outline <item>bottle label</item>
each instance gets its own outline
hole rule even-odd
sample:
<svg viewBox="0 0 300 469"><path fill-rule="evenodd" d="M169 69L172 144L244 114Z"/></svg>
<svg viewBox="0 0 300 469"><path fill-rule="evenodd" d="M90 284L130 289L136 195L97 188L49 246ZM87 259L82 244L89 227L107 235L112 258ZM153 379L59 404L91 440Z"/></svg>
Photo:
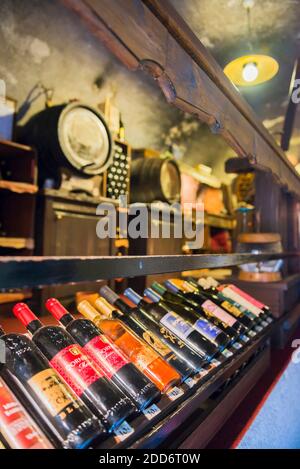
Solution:
<svg viewBox="0 0 300 469"><path fill-rule="evenodd" d="M222 331L217 327L214 325L210 323L204 318L200 318L194 323L193 327L199 332L203 335L210 340L214 340Z"/></svg>
<svg viewBox="0 0 300 469"><path fill-rule="evenodd" d="M185 343L167 329L165 327L161 327L160 330L160 332L163 336L166 339L179 347L180 349L185 347L186 346Z"/></svg>
<svg viewBox="0 0 300 469"><path fill-rule="evenodd" d="M225 311L217 305L211 301L210 300L206 300L201 306L207 313L217 318L221 321L227 325L231 327L232 326L236 323L236 320Z"/></svg>
<svg viewBox="0 0 300 469"><path fill-rule="evenodd" d="M262 310L246 299L236 291L233 285L231 286L232 285L228 286L222 287L222 293L226 296L227 296L243 306L251 312L257 317L261 315L263 312Z"/></svg>
<svg viewBox="0 0 300 469"><path fill-rule="evenodd" d="M240 310L234 305L228 301L226 300L224 300L221 304L222 308L223 308L234 316L236 317L240 317L242 313L242 311Z"/></svg>
<svg viewBox="0 0 300 469"><path fill-rule="evenodd" d="M244 291L240 289L234 285L230 285L230 289L231 288L248 301L261 310L266 307L266 305L256 299Z"/></svg>
<svg viewBox="0 0 300 469"><path fill-rule="evenodd" d="M50 362L51 365L67 383L77 396L81 396L87 388L103 376L102 370L94 365L84 353L82 348L78 345L70 345L59 352L54 356Z"/></svg>
<svg viewBox="0 0 300 469"><path fill-rule="evenodd" d="M134 364L142 371L144 371L152 362L158 358L157 353L152 350L148 348L141 348L135 356Z"/></svg>
<svg viewBox="0 0 300 469"><path fill-rule="evenodd" d="M84 349L87 353L104 372L107 377L110 378L120 369L129 362L124 355L110 344L104 336L96 336L84 346Z"/></svg>
<svg viewBox="0 0 300 469"><path fill-rule="evenodd" d="M194 330L192 326L191 326L179 316L174 312L169 312L161 318L160 322L168 329L184 341Z"/></svg>
<svg viewBox="0 0 300 469"><path fill-rule="evenodd" d="M146 342L163 357L165 357L173 352L170 349L154 334L150 331L145 331L142 336L145 341Z"/></svg>
<svg viewBox="0 0 300 469"><path fill-rule="evenodd" d="M2 432L10 446L15 449L45 448L47 447L46 442L44 445L42 438L37 431L20 405L15 399L13 395L6 386L0 380L0 427Z"/></svg>

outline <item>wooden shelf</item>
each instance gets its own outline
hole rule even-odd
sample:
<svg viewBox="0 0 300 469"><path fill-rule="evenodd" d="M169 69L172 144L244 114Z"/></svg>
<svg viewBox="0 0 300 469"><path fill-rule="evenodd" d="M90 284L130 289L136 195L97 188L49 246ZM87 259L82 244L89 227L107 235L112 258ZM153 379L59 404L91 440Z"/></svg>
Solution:
<svg viewBox="0 0 300 469"><path fill-rule="evenodd" d="M21 156L28 155L28 153L30 153L35 152L35 151L32 147L14 142L6 140L1 140L0 138L0 151L1 155L6 156Z"/></svg>
<svg viewBox="0 0 300 469"><path fill-rule="evenodd" d="M23 249L30 249L30 250L34 249L34 241L32 238L28 238L8 237L0 237L0 247L2 248Z"/></svg>
<svg viewBox="0 0 300 469"><path fill-rule="evenodd" d="M2 293L0 293L0 305L3 304L18 302L23 301L32 297L32 292L23 290L22 292Z"/></svg>
<svg viewBox="0 0 300 469"><path fill-rule="evenodd" d="M27 183L14 181L0 180L0 189L5 190L7 190L15 193L22 194L26 193L29 194L36 194L38 191L38 186L34 184Z"/></svg>
<svg viewBox="0 0 300 469"><path fill-rule="evenodd" d="M58 285L100 281L106 279L137 277L148 275L195 270L206 268L217 268L243 264L251 262L257 262L299 256L300 253L281 253L279 254L226 254L180 255L132 256L72 257L4 257L0 257L0 267L1 289L7 289L33 288L49 285Z"/></svg>

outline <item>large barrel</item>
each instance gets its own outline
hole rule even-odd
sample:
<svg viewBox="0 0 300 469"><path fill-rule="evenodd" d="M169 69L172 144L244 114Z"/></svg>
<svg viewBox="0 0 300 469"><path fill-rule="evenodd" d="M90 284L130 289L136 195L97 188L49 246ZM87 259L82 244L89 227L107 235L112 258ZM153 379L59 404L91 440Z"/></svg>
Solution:
<svg viewBox="0 0 300 469"><path fill-rule="evenodd" d="M179 168L175 160L168 158L164 159L158 158L139 158L133 161L132 160L131 174L131 178L130 182L131 186L131 202L150 203L154 201L161 201L169 203L180 202L181 181Z"/></svg>
<svg viewBox="0 0 300 469"><path fill-rule="evenodd" d="M38 151L40 175L40 179L52 178L56 180L59 176L59 168L66 168L77 175L89 177L103 173L112 162L112 137L103 116L91 106L80 102L72 102L72 103L53 106L45 109L32 117L22 129L20 136L21 141L36 147Z"/></svg>

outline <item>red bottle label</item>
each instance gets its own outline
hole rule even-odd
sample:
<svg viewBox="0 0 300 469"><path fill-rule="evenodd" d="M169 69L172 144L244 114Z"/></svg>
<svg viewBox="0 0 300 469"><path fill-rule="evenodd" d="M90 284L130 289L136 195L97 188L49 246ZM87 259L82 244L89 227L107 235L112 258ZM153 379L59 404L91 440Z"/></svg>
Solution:
<svg viewBox="0 0 300 469"><path fill-rule="evenodd" d="M100 336L96 336L83 347L86 352L104 372L107 377L110 378L120 369L125 365L130 362L111 344L105 338Z"/></svg>
<svg viewBox="0 0 300 469"><path fill-rule="evenodd" d="M65 348L56 354L50 361L51 366L55 369L75 393L77 396L81 396L87 388L103 376L102 369L90 360L79 345L75 344Z"/></svg>
<svg viewBox="0 0 300 469"><path fill-rule="evenodd" d="M229 285L230 288L234 291L240 295L246 300L253 304L255 306L260 309L263 309L265 306L266 305L262 303L256 299L234 285Z"/></svg>
<svg viewBox="0 0 300 469"><path fill-rule="evenodd" d="M43 440L41 436L24 411L13 395L3 382L0 381L0 429L10 446L15 449L31 449L46 448L47 444Z"/></svg>

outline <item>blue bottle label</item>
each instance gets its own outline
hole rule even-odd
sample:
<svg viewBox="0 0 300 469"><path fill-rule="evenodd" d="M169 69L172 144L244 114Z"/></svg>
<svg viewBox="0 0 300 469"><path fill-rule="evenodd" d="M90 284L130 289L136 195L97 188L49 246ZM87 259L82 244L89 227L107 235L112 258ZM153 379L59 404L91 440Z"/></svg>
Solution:
<svg viewBox="0 0 300 469"><path fill-rule="evenodd" d="M168 329L184 341L193 331L193 327L191 326L184 320L174 312L170 312L161 318L160 322Z"/></svg>
<svg viewBox="0 0 300 469"><path fill-rule="evenodd" d="M202 318L196 321L193 326L195 329L203 335L210 340L214 340L222 331L217 327L212 324L209 323L206 319Z"/></svg>

